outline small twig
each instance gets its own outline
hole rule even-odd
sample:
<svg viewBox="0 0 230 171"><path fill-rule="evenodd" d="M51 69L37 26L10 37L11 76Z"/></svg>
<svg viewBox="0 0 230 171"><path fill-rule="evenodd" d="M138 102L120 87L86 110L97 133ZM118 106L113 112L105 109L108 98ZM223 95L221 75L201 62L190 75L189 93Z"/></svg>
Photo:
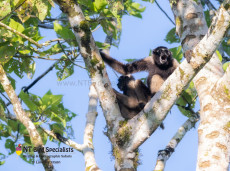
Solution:
<svg viewBox="0 0 230 171"><path fill-rule="evenodd" d="M8 14L0 19L0 21L1 21L8 17L9 16L19 8L28 0L25 0L20 4L13 10Z"/></svg>
<svg viewBox="0 0 230 171"><path fill-rule="evenodd" d="M75 142L69 139L65 138L59 134L55 133L52 131L47 130L41 127L40 127L46 134L63 143L79 151L80 152L82 152L83 148L83 145L79 144L78 144Z"/></svg>
<svg viewBox="0 0 230 171"><path fill-rule="evenodd" d="M22 58L26 57L29 58L33 58L45 60L56 61L58 61L65 60L63 61L68 60L70 59L61 58L61 59L48 58L37 56L26 55L25 57L25 55L21 56L16 55L18 56L14 56L12 57L18 58ZM79 62L83 62L81 60L77 60Z"/></svg>
<svg viewBox="0 0 230 171"><path fill-rule="evenodd" d="M38 28L39 27L47 29L54 29L54 26L50 24L38 24Z"/></svg>
<svg viewBox="0 0 230 171"><path fill-rule="evenodd" d="M165 15L170 21L174 26L175 24L174 22L168 15L161 7L158 3L157 0L155 0L155 2L159 8Z"/></svg>
<svg viewBox="0 0 230 171"><path fill-rule="evenodd" d="M46 46L50 45L50 43L57 41L57 42L64 41L64 39L62 39L56 38L58 39L49 40L41 44L42 46Z"/></svg>
<svg viewBox="0 0 230 171"><path fill-rule="evenodd" d="M59 40L58 43L62 50L64 54L67 58L72 64L81 68L86 69L86 68L80 65L74 63L69 57L66 53L61 43L60 42ZM76 57L77 58L79 55L76 56Z"/></svg>
<svg viewBox="0 0 230 171"><path fill-rule="evenodd" d="M94 32L98 30L101 26L102 25L98 25L95 29L90 32Z"/></svg>
<svg viewBox="0 0 230 171"><path fill-rule="evenodd" d="M22 55L24 56L14 56L12 57L19 58L25 58L23 57L32 58L41 59L46 60L57 61L61 60L59 59L48 58L37 56L32 56L28 55L26 56ZM60 59L63 60L67 60L65 59Z"/></svg>
<svg viewBox="0 0 230 171"><path fill-rule="evenodd" d="M3 97L9 102L11 101L1 92L0 92Z"/></svg>
<svg viewBox="0 0 230 171"><path fill-rule="evenodd" d="M203 0L207 5L208 6L210 10L216 10L215 6L209 1L211 0Z"/></svg>
<svg viewBox="0 0 230 171"><path fill-rule="evenodd" d="M17 128L17 133L14 143L16 143L19 137L20 125L20 123L18 123Z"/></svg>
<svg viewBox="0 0 230 171"><path fill-rule="evenodd" d="M49 73L55 66L59 61L56 61L53 65L48 68L45 72L33 81L30 85L26 87L22 87L22 88L24 92L28 92L29 89L33 87L36 83Z"/></svg>
<svg viewBox="0 0 230 171"><path fill-rule="evenodd" d="M27 86L22 87L22 90L25 92L29 92L27 91L31 88L40 80L52 70L59 61L56 61L53 65L48 68L44 73L37 78L30 84ZM5 105L8 106L12 103L10 102Z"/></svg>
<svg viewBox="0 0 230 171"><path fill-rule="evenodd" d="M23 34L16 30L8 26L1 22L0 21L0 26L1 26L14 33L22 37L23 38L24 38L39 48L42 48L43 46L43 45L38 43L29 37L24 34Z"/></svg>

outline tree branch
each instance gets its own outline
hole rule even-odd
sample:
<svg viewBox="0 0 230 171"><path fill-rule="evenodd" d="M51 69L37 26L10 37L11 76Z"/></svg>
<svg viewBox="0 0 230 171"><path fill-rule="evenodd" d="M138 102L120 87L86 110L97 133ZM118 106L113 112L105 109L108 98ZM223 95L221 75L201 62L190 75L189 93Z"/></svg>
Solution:
<svg viewBox="0 0 230 171"><path fill-rule="evenodd" d="M93 171L100 171L96 163L94 153L93 138L93 134L94 130L95 122L97 115L97 108L98 96L96 91L93 85L90 86L89 97L89 103L88 112L86 115L86 123L84 135L84 143L83 154L84 154L86 170Z"/></svg>
<svg viewBox="0 0 230 171"><path fill-rule="evenodd" d="M189 63L185 60L174 72L164 83L160 89L156 94L146 106L140 114L128 121L127 127L132 127L132 132L136 132L130 138L130 144L127 144L127 147L133 150L139 147L156 129L164 119L171 108L180 95L182 91L200 70L211 58L216 49L220 43L226 31L229 27L230 16L228 11L222 6L221 6L217 17L216 24L211 27L208 32L204 37L195 47L190 53L192 58Z"/></svg>
<svg viewBox="0 0 230 171"><path fill-rule="evenodd" d="M221 63L216 54L214 54L212 58L196 76L193 81L199 97L200 103L200 111L201 121L198 130L199 141L197 163L196 171L213 170L227 170L229 166L229 145L230 137L228 135L230 131L227 127L229 119L230 103L229 98L227 97L222 85L220 84L221 89L218 89L218 83L224 74ZM197 44L200 40L201 48L205 51L213 51L212 48L217 46L229 27L230 16L229 0L225 0L223 4L220 7L216 15L213 19L212 23L205 37L201 40L205 32L207 32L207 27L204 16L202 6L200 1L186 0L180 0L175 3L172 8L176 19L180 20L181 29L180 36L183 49L188 56L194 56L193 52L196 51ZM212 42L209 44L205 45L205 41ZM194 63L195 61L191 59L190 63ZM191 55L188 54L192 51ZM222 147L225 147L224 151Z"/></svg>
<svg viewBox="0 0 230 171"><path fill-rule="evenodd" d="M53 132L42 128L44 132L45 132L50 136L59 141L83 153L85 160L85 165L86 169L84 170L95 171L100 171L100 170L97 165L95 160L93 142L93 135L96 117L97 117L97 111L96 113L97 108L97 104L98 98L97 93L93 85L90 86L89 99L89 103L88 112L86 115L86 124L84 134L84 140L83 144L78 144L75 142L69 139L65 138L59 134Z"/></svg>
<svg viewBox="0 0 230 171"><path fill-rule="evenodd" d="M116 98L107 75L104 63L103 62L96 46L90 30L89 25L84 16L79 6L74 3L74 2L70 0L64 1L60 0L56 0L57 3L61 8L63 12L67 13L70 24L73 30L80 48L80 52L85 62L87 68L90 73L91 78L94 85L98 94L99 98L107 124L111 136L115 136L116 133L119 126L119 121L124 119L120 116L120 111L118 106L115 102ZM111 137L109 138L115 143L113 138Z"/></svg>
<svg viewBox="0 0 230 171"><path fill-rule="evenodd" d="M0 21L0 26L1 26L14 33L18 35L27 40L39 48L42 48L44 46L41 44L39 44L35 41L29 37L24 34L23 34L16 30L8 26L1 22Z"/></svg>
<svg viewBox="0 0 230 171"><path fill-rule="evenodd" d="M174 21L169 17L167 13L163 10L157 1L158 0L155 0L155 2L159 8L165 15L170 21L173 25L175 25Z"/></svg>
<svg viewBox="0 0 230 171"><path fill-rule="evenodd" d="M11 102L13 104L13 108L14 112L15 113L17 118L26 128L27 129L30 136L30 139L34 146L38 148L42 148L43 147L43 143L41 137L36 129L35 125L33 123L27 115L23 109L15 92L7 77L2 65L0 65L0 81ZM43 167L47 170L53 170L54 168L52 163L49 158L49 157L46 153L41 150L39 150L39 156L43 165Z"/></svg>
<svg viewBox="0 0 230 171"><path fill-rule="evenodd" d="M24 1L20 3L17 7L8 14L1 18L0 21L4 20L6 18L12 14L14 13L12 12L14 12L23 5L26 1L27 0L24 0Z"/></svg>
<svg viewBox="0 0 230 171"><path fill-rule="evenodd" d="M175 149L180 142L188 131L195 126L196 122L199 120L199 116L198 113L194 113L194 117L189 118L178 130L171 140L170 141L168 145L167 145L165 149L161 150L158 151L157 163L156 164L154 171L159 171L159 170L163 171L165 167L167 161L171 156L175 150Z"/></svg>
<svg viewBox="0 0 230 171"><path fill-rule="evenodd" d="M75 142L69 139L65 138L59 134L55 133L52 131L50 131L41 127L40 127L46 134L63 143L75 149L80 152L82 152L83 148L83 145L79 144L78 144Z"/></svg>

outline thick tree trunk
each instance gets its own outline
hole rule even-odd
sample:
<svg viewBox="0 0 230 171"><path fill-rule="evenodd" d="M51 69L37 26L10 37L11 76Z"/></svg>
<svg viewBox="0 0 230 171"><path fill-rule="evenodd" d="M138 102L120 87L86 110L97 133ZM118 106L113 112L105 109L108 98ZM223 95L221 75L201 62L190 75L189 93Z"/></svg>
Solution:
<svg viewBox="0 0 230 171"><path fill-rule="evenodd" d="M216 54L215 53L210 61L197 75L194 79L195 86L199 96L201 112L200 111L201 122L198 131L199 137L199 141L197 165L197 171L208 171L212 170L219 171L227 171L229 162L230 142L229 126L230 120L230 102L228 90L223 84L227 82L227 76L223 77L224 74L221 63ZM206 40L206 36L202 39L204 34L207 32L207 28L203 12L203 9L200 1L188 0L181 0L172 3L172 7L176 21L177 32L180 37L182 46L185 52L185 56L189 59L191 55L190 52L197 44L201 39L201 42ZM222 36L215 32L222 29L226 23L229 25L229 16L230 10L228 5L229 1L225 1L225 5L222 5L214 19L211 28L215 26L217 27L209 30L209 35ZM212 44L216 44L216 39L212 39L210 46L203 46L203 51L210 51ZM191 63L196 62L191 59Z"/></svg>

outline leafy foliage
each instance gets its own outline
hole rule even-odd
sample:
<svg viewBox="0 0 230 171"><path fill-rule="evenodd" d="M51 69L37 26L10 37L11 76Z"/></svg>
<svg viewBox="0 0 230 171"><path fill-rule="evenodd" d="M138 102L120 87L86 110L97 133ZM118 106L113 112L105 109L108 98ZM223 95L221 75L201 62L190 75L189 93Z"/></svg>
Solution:
<svg viewBox="0 0 230 171"><path fill-rule="evenodd" d="M172 53L174 58L179 62L181 62L181 61L183 57L182 47L180 46L174 48L170 48L170 50Z"/></svg>
<svg viewBox="0 0 230 171"><path fill-rule="evenodd" d="M74 73L74 65L72 61L71 63L71 59L69 59L65 56L63 54L62 59L66 59L65 60L61 60L60 62L55 65L56 70L57 70L56 74L58 78L58 81L61 81L70 76Z"/></svg>
<svg viewBox="0 0 230 171"><path fill-rule="evenodd" d="M171 29L166 36L165 41L170 44L175 43L179 43L180 41L179 37L176 35L176 28L175 27Z"/></svg>
<svg viewBox="0 0 230 171"><path fill-rule="evenodd" d="M225 72L226 71L230 63L230 62L227 62L223 64L223 68Z"/></svg>
<svg viewBox="0 0 230 171"><path fill-rule="evenodd" d="M176 103L180 111L184 116L189 117L193 116L193 111L192 113L191 109L194 109L196 101L196 98L197 94L195 89L194 84L192 81L189 86L186 90L182 92L182 94L179 99L178 99Z"/></svg>
<svg viewBox="0 0 230 171"><path fill-rule="evenodd" d="M209 10L205 10L207 11L204 11L205 17L206 22L208 27L210 27L211 23L211 18L210 17Z"/></svg>
<svg viewBox="0 0 230 171"><path fill-rule="evenodd" d="M62 95L53 95L49 90L42 98L33 94L28 94L21 91L20 95L19 96L27 106L30 109L26 112L31 113L30 118L34 121L36 125L40 125L49 121L51 124L55 123L60 124L64 129L66 126L67 122L70 122L72 118L76 116L77 115L72 112L71 112L67 109L65 109L62 103Z"/></svg>
<svg viewBox="0 0 230 171"><path fill-rule="evenodd" d="M10 140L12 139L7 139L5 143L5 148L8 149L9 149L9 155L14 153L16 150L14 141Z"/></svg>

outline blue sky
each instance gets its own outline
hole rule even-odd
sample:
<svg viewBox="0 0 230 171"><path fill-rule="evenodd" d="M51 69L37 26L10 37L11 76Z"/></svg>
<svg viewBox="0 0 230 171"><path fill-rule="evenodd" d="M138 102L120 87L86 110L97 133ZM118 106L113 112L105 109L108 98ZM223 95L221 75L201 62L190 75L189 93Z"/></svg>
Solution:
<svg viewBox="0 0 230 171"><path fill-rule="evenodd" d="M111 47L110 55L122 61L127 58L141 58L148 56L150 49L154 49L158 46L166 46L170 48L177 46L176 44L170 45L164 41L165 36L173 26L172 24L157 7L156 4L145 3L141 2L147 7L143 15L143 19L127 16L123 17L122 24L122 31L121 40L118 48ZM88 103L89 77L85 70L75 67L75 74L63 81L66 83L74 83L74 85L62 85L58 84L56 74L54 70L50 73L33 87L29 92L43 96L49 89L54 94L64 94L64 106L79 115L73 120L72 124L75 132L73 140L78 143L82 143L85 123L85 114L87 113ZM165 148L165 147L181 125L188 119L178 111L177 107L173 107L164 122L165 126L165 130L157 129L154 133L140 148L141 155L140 159L142 164L138 168L138 170L149 171L154 169L158 150ZM196 166L196 157L198 141L197 132L198 123L195 128L188 132L175 151L175 152L167 162L165 171L194 171ZM98 166L105 171L114 170L114 160L111 154L111 145L108 139L103 133L105 126L105 119L99 105L98 110L99 114L96 123L94 137L94 143L96 159ZM15 170L20 171L27 170L36 171L43 170L42 164L30 165L26 163L15 154L13 154L6 159L6 163L0 168L0 170L8 171ZM57 171L62 170L70 171L75 170L80 171L84 171L84 159L82 154L75 150L70 159L62 159L60 164L54 165ZM53 61L37 60L36 72L34 78L38 76L54 63ZM20 93L20 88L27 85L33 81L26 78L21 79L17 79L17 93ZM104 42L105 35L101 29L93 33L95 40ZM56 35L54 31L44 32L44 29L41 33L45 38L42 42L46 40L55 39ZM113 87L116 87L117 81L117 77L108 66L107 69ZM168 1L160 1L161 6L166 10L173 20L173 16ZM145 73L134 74L136 78L141 78L148 75ZM6 153L3 142L1 140L0 145L1 152ZM55 9L53 12L53 17L58 16L59 10ZM57 147L57 144L52 143L48 143L47 146L52 147ZM200 105L197 105L196 109L197 111ZM61 147L66 146L61 143ZM84 65L83 62L78 64Z"/></svg>

